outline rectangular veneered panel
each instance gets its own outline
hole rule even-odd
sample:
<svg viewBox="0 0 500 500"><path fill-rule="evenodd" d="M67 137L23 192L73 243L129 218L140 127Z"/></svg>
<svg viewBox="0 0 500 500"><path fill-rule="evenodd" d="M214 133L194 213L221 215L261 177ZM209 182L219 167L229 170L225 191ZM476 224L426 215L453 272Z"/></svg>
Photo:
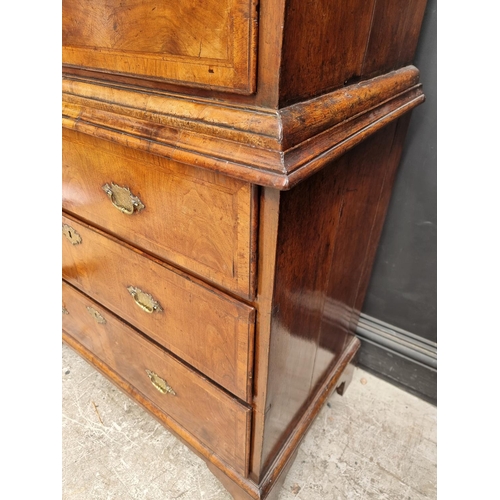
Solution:
<svg viewBox="0 0 500 500"><path fill-rule="evenodd" d="M256 29L256 2L252 0L180 0L174 2L158 2L154 0L91 0L84 2L77 0L63 0L63 64L90 69L142 77L251 94L255 87Z"/></svg>
<svg viewBox="0 0 500 500"><path fill-rule="evenodd" d="M129 246L69 217L63 217L64 233L82 240L76 244L67 237L63 237L62 259L64 279L105 306L243 400L249 400L251 396L250 385L252 369L254 318L255 312L253 308L236 300L149 257ZM153 312L154 300L158 306Z"/></svg>
<svg viewBox="0 0 500 500"><path fill-rule="evenodd" d="M160 409L241 474L246 475L248 466L248 437L251 414L250 410L140 335L132 328L122 322L109 311L63 282L63 330L76 340ZM176 394L162 393L153 386L146 370L154 373L169 385Z"/></svg>
<svg viewBox="0 0 500 500"><path fill-rule="evenodd" d="M253 221L253 189L249 184L209 171L187 166L156 156L63 128L63 208L68 211L141 248L247 298L253 297L254 266ZM102 187L113 183L129 190L145 207L128 216L115 207Z"/></svg>

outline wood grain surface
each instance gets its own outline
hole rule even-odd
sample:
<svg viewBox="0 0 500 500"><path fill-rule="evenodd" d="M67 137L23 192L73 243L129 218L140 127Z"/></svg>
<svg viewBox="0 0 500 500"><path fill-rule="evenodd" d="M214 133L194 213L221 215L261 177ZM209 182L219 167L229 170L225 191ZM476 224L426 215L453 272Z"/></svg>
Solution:
<svg viewBox="0 0 500 500"><path fill-rule="evenodd" d="M376 0L374 8L371 30L363 62L362 74L368 77L395 69L412 63L419 37L420 30L426 6L428 0Z"/></svg>
<svg viewBox="0 0 500 500"><path fill-rule="evenodd" d="M348 86L313 99L289 106L278 111L224 105L202 99L186 101L185 96L138 94L131 88L116 88L108 85L64 79L63 126L116 143L166 158L216 171L247 182L286 190L310 176L369 136L423 102L425 98L419 80L418 70L411 65L388 74Z"/></svg>
<svg viewBox="0 0 500 500"><path fill-rule="evenodd" d="M388 126L294 188L274 198L265 191L264 207L261 211L261 227L274 226L277 235L274 248L270 238L267 249L261 242L260 262L267 263L261 272L269 268L273 278L259 283L259 289L265 302L259 301L256 348L256 392L260 410L254 413L254 442L251 473L260 478L270 467L306 409L336 362L340 359L354 334L355 326L366 288L366 279L372 266L381 226L399 159L402 140L407 121L406 117ZM272 301L265 297L272 292Z"/></svg>
<svg viewBox="0 0 500 500"><path fill-rule="evenodd" d="M114 73L148 77L156 79L245 93L253 93L255 86L256 28L256 10L253 0L179 0L175 2L158 2L154 0L130 0L125 3L118 0L98 1L64 0L62 4L63 23L63 64Z"/></svg>
<svg viewBox="0 0 500 500"><path fill-rule="evenodd" d="M425 101L417 67L411 65L427 0L208 0L158 4L153 0L63 1L63 218L64 340L170 428L209 463L210 467L236 500L274 500L301 441L331 390L343 392L351 379L353 359L360 344L353 332L361 309L412 109ZM154 370L177 394L162 394L152 384L145 370Z"/></svg>
<svg viewBox="0 0 500 500"><path fill-rule="evenodd" d="M253 365L252 356L253 348L254 312L252 308L149 257L137 250L105 235L74 219L64 216L62 221L76 230L81 236L82 242L75 246L63 236L63 278L195 367L243 400L248 400L251 396L249 384ZM128 290L130 286L136 287L156 300L162 309L149 313L142 309Z"/></svg>
<svg viewBox="0 0 500 500"><path fill-rule="evenodd" d="M224 75L224 68L208 73L209 66L191 64L187 62L179 63L176 76L168 81L157 79L141 72L153 73L154 65L136 64L141 71L116 73L112 66L116 64L111 57L97 53L87 55L88 61L80 59L80 66L66 65L65 74L86 78L90 78L201 97L270 109L279 109L411 64L416 48L427 0L376 0L345 2L338 0L264 0L253 6L252 27L241 35L256 42L249 45L250 74L258 74L253 88L241 91L235 88L228 94L231 78L227 78L226 92L212 85L214 77ZM101 58L103 67L97 72L88 62L97 57ZM195 54L201 44L194 33L191 53ZM117 32L107 25L107 37L113 39ZM216 6L206 18L210 21L220 7ZM196 10L202 11L213 0L199 5ZM206 88L200 87L199 79L207 79ZM145 24L150 23L150 16L145 16ZM70 4L76 4L76 0L64 0ZM233 92L255 92L248 95ZM221 26L221 18L213 21ZM155 29L162 29L160 21ZM76 56L69 51L69 58ZM189 0L184 0L179 8ZM193 28L186 26L188 32ZM208 34L208 40L214 35Z"/></svg>
<svg viewBox="0 0 500 500"><path fill-rule="evenodd" d="M253 208L253 190L249 184L214 173L184 165L69 130L63 130L63 208L68 211L162 258L246 297L253 296L255 270L252 228ZM101 187L113 183L126 187L141 200L145 208L141 211L128 216L114 206Z"/></svg>
<svg viewBox="0 0 500 500"><path fill-rule="evenodd" d="M347 2L340 0L288 0L286 10L280 85L280 108L374 76L383 74L410 64L414 55L427 0L355 0Z"/></svg>
<svg viewBox="0 0 500 500"><path fill-rule="evenodd" d="M63 329L96 356L112 370L134 387L161 410L178 422L199 441L206 445L242 475L246 475L248 458L247 444L250 419L250 410L164 351L147 340L121 321L109 311L63 282L63 305L69 313L63 315ZM167 382L176 394L163 394L153 386L146 370L152 371ZM89 306L99 311L106 323L99 323L87 312Z"/></svg>

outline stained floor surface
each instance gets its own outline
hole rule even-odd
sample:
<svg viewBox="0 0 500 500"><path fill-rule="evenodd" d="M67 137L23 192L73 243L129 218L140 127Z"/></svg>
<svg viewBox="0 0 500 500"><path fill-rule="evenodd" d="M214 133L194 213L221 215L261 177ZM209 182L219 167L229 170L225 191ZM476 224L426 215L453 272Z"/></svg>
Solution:
<svg viewBox="0 0 500 500"><path fill-rule="evenodd" d="M436 408L357 368L353 380L344 396L332 395L321 411L300 447L297 457L282 488L279 500L413 500L436 499ZM62 365L63 417L63 500L228 500L232 498L209 471L204 463L154 419L64 344Z"/></svg>

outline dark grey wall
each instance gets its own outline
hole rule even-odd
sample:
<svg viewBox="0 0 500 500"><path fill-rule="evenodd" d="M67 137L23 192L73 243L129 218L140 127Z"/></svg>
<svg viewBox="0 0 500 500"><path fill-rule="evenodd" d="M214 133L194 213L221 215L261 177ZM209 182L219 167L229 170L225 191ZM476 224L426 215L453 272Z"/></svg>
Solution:
<svg viewBox="0 0 500 500"><path fill-rule="evenodd" d="M436 210L437 200L436 179L437 159L436 155L437 103L437 0L429 0L422 28L414 65L419 68L426 98L426 102L414 110L405 144L403 155L389 208L363 310L365 314L416 336L431 343L426 343L427 348L437 341L436 328Z"/></svg>
<svg viewBox="0 0 500 500"><path fill-rule="evenodd" d="M364 313L436 342L436 171L436 129L437 125L436 102L436 0L429 0L414 64L420 69L426 101L413 112L403 154L389 208L364 306Z"/></svg>

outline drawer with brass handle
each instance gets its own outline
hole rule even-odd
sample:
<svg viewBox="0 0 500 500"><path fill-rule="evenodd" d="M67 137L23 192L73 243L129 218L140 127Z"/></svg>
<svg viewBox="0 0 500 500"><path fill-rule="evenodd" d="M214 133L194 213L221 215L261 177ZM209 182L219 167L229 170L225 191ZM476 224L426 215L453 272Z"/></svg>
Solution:
<svg viewBox="0 0 500 500"><path fill-rule="evenodd" d="M255 309L191 277L94 228L67 216L63 216L63 278L106 307L240 398L246 401L250 401ZM67 231L80 235L81 243L74 245L67 237Z"/></svg>
<svg viewBox="0 0 500 500"><path fill-rule="evenodd" d="M254 189L249 184L224 176L184 165L73 131L63 129L63 209L126 241L186 270L247 298L253 297L255 285L255 220L256 214Z"/></svg>
<svg viewBox="0 0 500 500"><path fill-rule="evenodd" d="M120 186L112 182L111 186L107 183L102 186L103 191L107 194L113 206L126 215L131 215L145 209L144 205L140 200L140 199L132 194L129 188Z"/></svg>
<svg viewBox="0 0 500 500"><path fill-rule="evenodd" d="M115 315L63 281L63 308L68 312L63 315L62 325L65 332L115 372L161 410L177 422L196 439L212 450L241 474L247 475L248 463L248 446L251 410L202 377L136 332L133 328L124 324Z"/></svg>

